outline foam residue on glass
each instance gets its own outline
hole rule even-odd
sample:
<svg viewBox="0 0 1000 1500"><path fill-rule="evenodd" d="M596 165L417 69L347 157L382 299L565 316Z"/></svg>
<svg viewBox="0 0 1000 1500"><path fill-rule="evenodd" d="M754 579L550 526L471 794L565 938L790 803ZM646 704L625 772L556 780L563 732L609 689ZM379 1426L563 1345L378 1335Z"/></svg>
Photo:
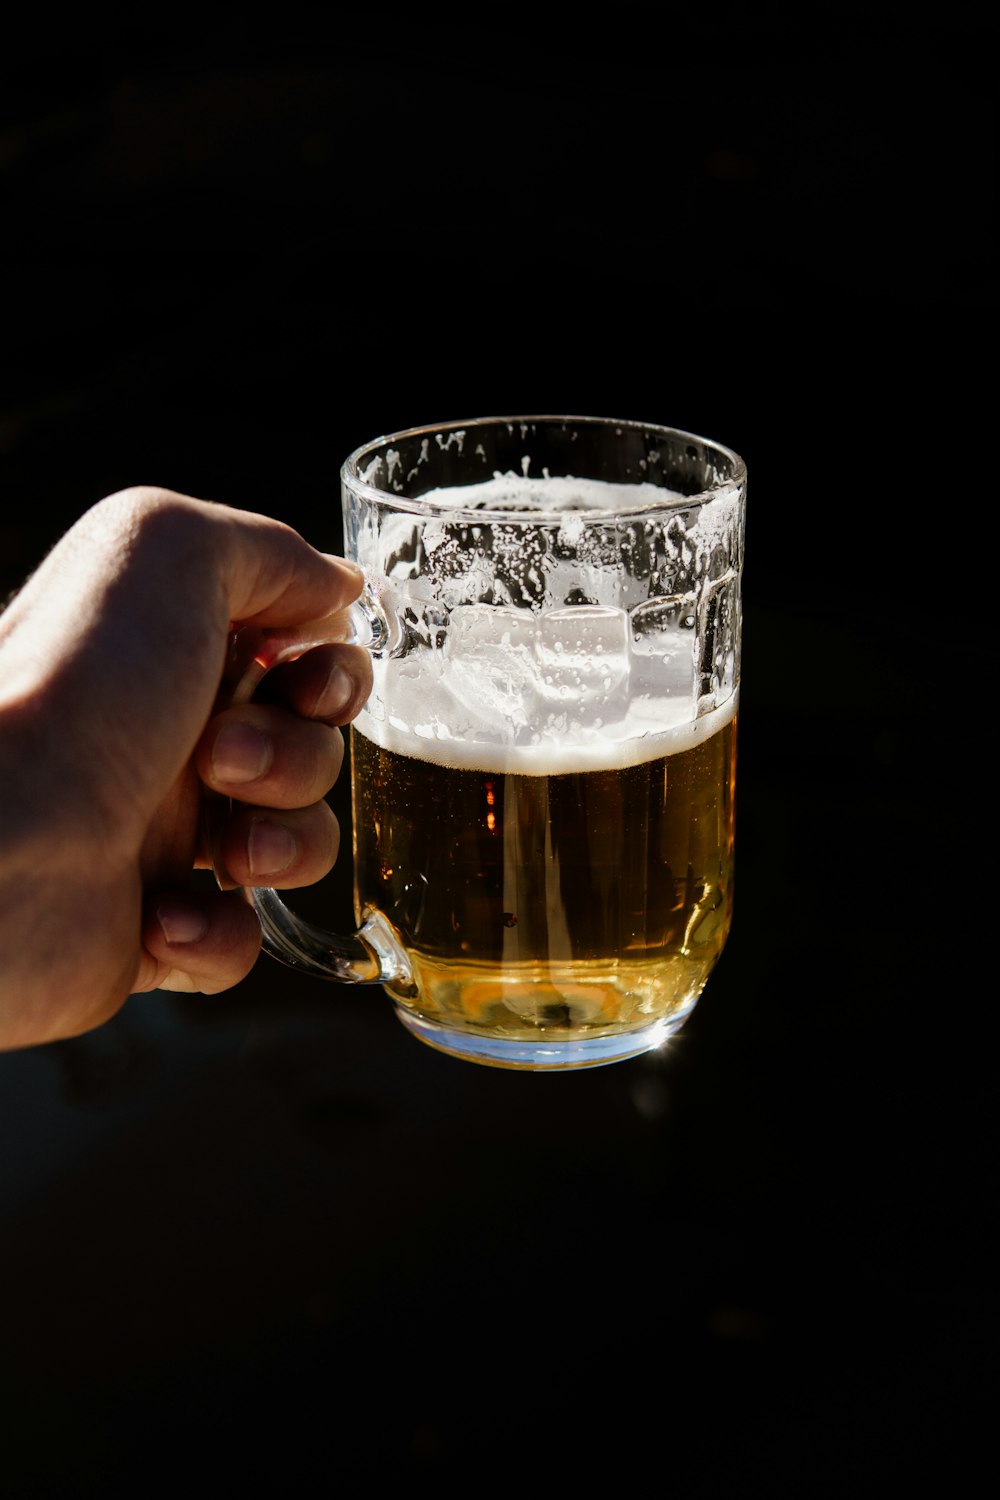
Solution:
<svg viewBox="0 0 1000 1500"><path fill-rule="evenodd" d="M678 493L645 481L640 483L619 483L545 474L538 476L496 473L491 479L472 484L433 489L420 495L420 502L430 507L454 510L506 511L533 513L613 511L622 512L663 504L665 500L682 498Z"/></svg>
<svg viewBox="0 0 1000 1500"><path fill-rule="evenodd" d="M355 724L360 733L386 748L446 765L537 774L626 766L683 749L720 729L736 710L739 618L738 578L731 565L741 502L736 487L697 502L657 485L508 473L471 485L434 489L413 502L429 509L425 517L374 507L358 538L358 558L395 629L393 649L376 656L373 693Z"/></svg>

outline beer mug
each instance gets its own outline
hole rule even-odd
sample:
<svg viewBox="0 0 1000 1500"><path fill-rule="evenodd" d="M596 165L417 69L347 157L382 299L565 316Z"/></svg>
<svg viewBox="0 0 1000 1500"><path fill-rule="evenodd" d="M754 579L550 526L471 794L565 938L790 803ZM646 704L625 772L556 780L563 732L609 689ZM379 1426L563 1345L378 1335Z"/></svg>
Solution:
<svg viewBox="0 0 1000 1500"><path fill-rule="evenodd" d="M381 436L348 456L341 471L345 553L365 570L366 591L352 611L356 636L373 654L374 690L350 729L356 934L338 937L300 919L268 888L247 892L260 916L266 950L291 965L333 980L382 984L412 1035L449 1054L500 1067L553 1071L609 1063L653 1049L685 1022L723 949L731 923L737 711L739 691L745 467L739 455L701 436L638 422L547 416L454 422ZM244 700L267 668L315 643L285 643L260 653L237 693Z"/></svg>

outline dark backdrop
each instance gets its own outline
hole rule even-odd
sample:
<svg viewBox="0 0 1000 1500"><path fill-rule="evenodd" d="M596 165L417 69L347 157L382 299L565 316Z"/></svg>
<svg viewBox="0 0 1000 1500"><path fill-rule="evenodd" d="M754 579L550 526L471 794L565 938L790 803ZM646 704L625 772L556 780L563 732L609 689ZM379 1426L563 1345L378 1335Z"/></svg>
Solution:
<svg viewBox="0 0 1000 1500"><path fill-rule="evenodd" d="M597 18L506 9L276 13L267 24L226 12L29 26L4 49L0 152L4 323L0 420L0 595L11 591L85 507L123 484L153 483L281 516L328 549L340 545L338 462L359 442L404 425L498 413L562 411L663 421L719 439L744 454L750 474L736 921L730 944L689 1026L663 1054L565 1077L500 1073L445 1059L407 1038L379 990L334 991L265 961L227 997L140 996L92 1036L0 1058L0 1302L3 1459L10 1495L159 1494L196 1475L233 1493L254 1477L270 1488L428 1480L474 1493L504 1481L615 1482L624 1493L858 1495L940 1469L960 1488L996 1395L995 1185L990 1148L992 1083L981 1025L991 922L987 811L956 801L990 779L965 717L988 701L991 637L973 607L989 598L992 404L979 367L995 341L993 28L958 6L919 28L857 5L811 7L809 28L780 8L623 6ZM350 878L343 860L330 887L346 913Z"/></svg>

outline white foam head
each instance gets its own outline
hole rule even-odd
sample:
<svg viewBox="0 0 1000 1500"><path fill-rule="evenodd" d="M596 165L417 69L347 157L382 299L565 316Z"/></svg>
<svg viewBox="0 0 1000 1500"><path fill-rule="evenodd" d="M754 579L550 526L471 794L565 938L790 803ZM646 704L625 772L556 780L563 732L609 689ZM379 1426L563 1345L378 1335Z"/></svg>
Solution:
<svg viewBox="0 0 1000 1500"><path fill-rule="evenodd" d="M694 748L724 727L737 714L738 690L723 705L696 718L670 723L649 704L637 704L633 716L604 733L600 727L566 728L562 737L540 733L535 744L457 733L439 717L433 705L425 705L424 713L412 723L387 710L381 701L361 712L352 727L385 750L453 769L539 776L626 768Z"/></svg>
<svg viewBox="0 0 1000 1500"><path fill-rule="evenodd" d="M700 698L693 611L679 608L666 622L642 620L652 607L648 577L630 577L624 568L576 555L588 519L596 512L630 513L682 497L651 484L613 484L601 481L497 474L490 481L429 492L420 500L438 508L494 512L510 507L512 524L527 514L559 512L557 556L547 556L546 598L561 601L553 608L478 603L484 581L495 598L501 587L486 558L484 580L468 569L453 582L444 568L437 596L447 611L447 626L436 645L375 659L373 693L355 724L360 733L384 748L446 766L537 775L625 767L691 747L720 729L736 711L735 677L723 703ZM443 518L421 522L419 549L401 544L416 524L412 513L384 518L376 539L381 556L359 558L379 578L383 607L399 616L427 606L428 579L411 561L419 552L433 564L438 549L454 548L453 526ZM692 546L708 551L732 520L734 498L723 496L698 506L688 531ZM565 606L561 600L583 583L591 603Z"/></svg>

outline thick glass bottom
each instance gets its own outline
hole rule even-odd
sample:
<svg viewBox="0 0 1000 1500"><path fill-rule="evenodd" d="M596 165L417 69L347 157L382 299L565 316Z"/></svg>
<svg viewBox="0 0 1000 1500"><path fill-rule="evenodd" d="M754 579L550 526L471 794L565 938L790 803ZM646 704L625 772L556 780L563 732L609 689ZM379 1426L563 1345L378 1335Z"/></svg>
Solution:
<svg viewBox="0 0 1000 1500"><path fill-rule="evenodd" d="M395 1009L400 1020L410 1033L428 1045L451 1056L499 1068L540 1071L566 1071L598 1066L626 1060L658 1048L683 1025L694 1006L693 1000L688 1008L667 1017L661 1017L639 1029L609 1034L547 1037L543 1033L530 1037L510 1037L465 1030L420 1016L397 1003Z"/></svg>

